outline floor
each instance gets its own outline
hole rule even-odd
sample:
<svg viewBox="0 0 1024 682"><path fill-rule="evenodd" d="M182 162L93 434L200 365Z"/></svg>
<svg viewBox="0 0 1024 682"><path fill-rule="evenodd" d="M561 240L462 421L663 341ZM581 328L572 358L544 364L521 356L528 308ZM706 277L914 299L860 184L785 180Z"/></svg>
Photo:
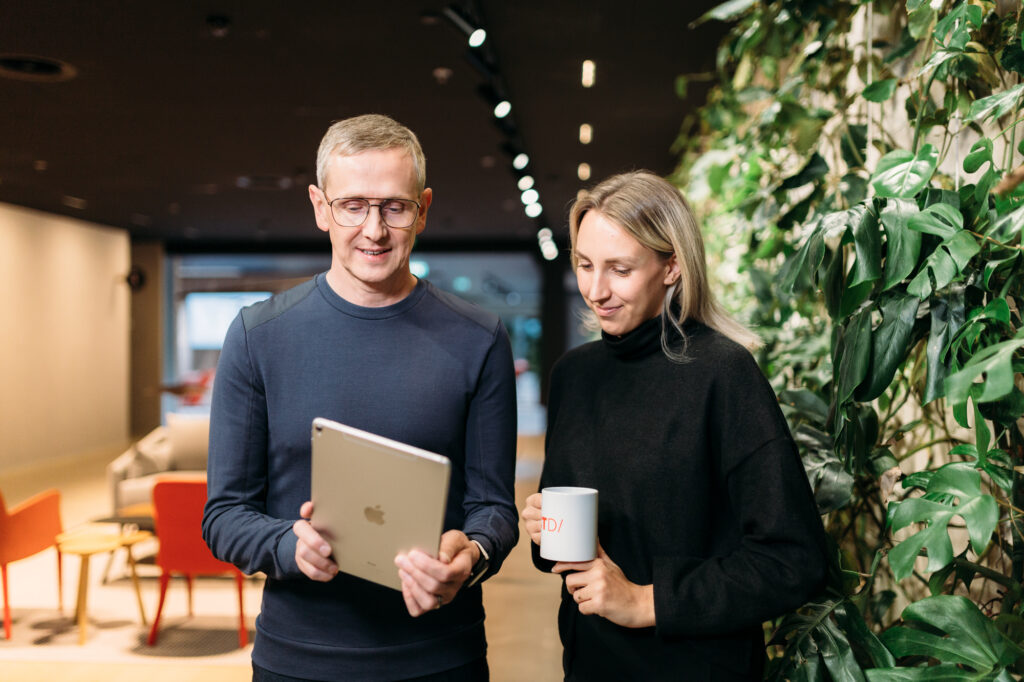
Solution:
<svg viewBox="0 0 1024 682"><path fill-rule="evenodd" d="M490 668L493 682L531 681L540 682L560 680L560 648L555 621L559 578L538 573L531 564L528 539L523 537L506 561L500 574L489 580L484 588ZM105 634L98 627L84 647L31 646L33 634L15 624L13 642L0 642L0 679L4 682L29 682L59 679L68 682L182 682L232 682L251 679L247 649L193 659L171 656L106 656L102 643ZM0 486L9 507L48 486L61 490L63 519L67 528L108 513L109 500L103 468L112 457L105 455L41 471L28 469L0 478ZM16 613L30 604L56 613L55 596L56 568L52 550L9 566L12 606ZM536 491L542 456L542 436L520 436L516 487L517 505L520 509L526 496ZM65 558L63 574L65 617L72 608L77 588L78 558ZM172 584L163 622L174 625L173 613L184 613L184 588ZM98 556L91 565L90 608L104 599L104 587L99 584L104 564ZM155 610L156 579L144 579L142 589L148 612ZM248 620L258 612L258 586L246 586L246 607ZM210 594L225 600L224 613L233 613L229 590L216 587ZM127 598L123 619L137 622L137 607ZM201 586L197 586L196 605L205 604ZM135 637L145 632L139 624Z"/></svg>

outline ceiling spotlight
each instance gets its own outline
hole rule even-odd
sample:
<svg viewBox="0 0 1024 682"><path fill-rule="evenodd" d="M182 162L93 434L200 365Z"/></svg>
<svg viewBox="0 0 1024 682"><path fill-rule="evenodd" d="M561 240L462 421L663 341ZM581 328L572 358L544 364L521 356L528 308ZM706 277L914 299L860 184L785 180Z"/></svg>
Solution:
<svg viewBox="0 0 1024 682"><path fill-rule="evenodd" d="M500 119L506 117L510 113L511 109L511 103L507 100L502 100L495 106L493 112L495 117Z"/></svg>
<svg viewBox="0 0 1024 682"><path fill-rule="evenodd" d="M486 32L483 28L473 25L465 14L462 9L453 4L446 7L442 12L451 22L455 26L467 36L469 46L473 48L479 47L486 41Z"/></svg>
<svg viewBox="0 0 1024 682"><path fill-rule="evenodd" d="M589 164L584 162L578 165L577 173L578 177L581 181L585 181L590 179L591 175L591 169Z"/></svg>
<svg viewBox="0 0 1024 682"><path fill-rule="evenodd" d="M531 218L535 218L540 215L543 209L541 204L536 202L530 204L525 207L525 212L527 216Z"/></svg>
<svg viewBox="0 0 1024 682"><path fill-rule="evenodd" d="M595 81L596 64L590 59L582 61L581 83L584 88L589 88L593 86Z"/></svg>
<svg viewBox="0 0 1024 682"><path fill-rule="evenodd" d="M541 245L541 252L545 260L552 261L558 258L558 248L553 241L548 241Z"/></svg>
<svg viewBox="0 0 1024 682"><path fill-rule="evenodd" d="M538 240L542 242L546 240L551 240L553 237L553 232L548 227L544 227L539 230L537 234Z"/></svg>
<svg viewBox="0 0 1024 682"><path fill-rule="evenodd" d="M518 153L514 158L512 163L514 168L517 170L523 170L529 164L530 160L527 154L523 153Z"/></svg>
<svg viewBox="0 0 1024 682"><path fill-rule="evenodd" d="M534 184L534 178L530 175L525 175L518 179L517 187L520 191L524 191L528 190L532 188Z"/></svg>
<svg viewBox="0 0 1024 682"><path fill-rule="evenodd" d="M534 189L528 189L523 191L521 195L521 200L524 205L528 205L537 203L539 199L539 193Z"/></svg>
<svg viewBox="0 0 1024 682"><path fill-rule="evenodd" d="M591 125L587 123L580 124L579 133L579 140L581 144L588 144L592 141L593 129Z"/></svg>
<svg viewBox="0 0 1024 682"><path fill-rule="evenodd" d="M86 199L69 195L63 195L60 202L67 207L82 210L86 208L88 204Z"/></svg>

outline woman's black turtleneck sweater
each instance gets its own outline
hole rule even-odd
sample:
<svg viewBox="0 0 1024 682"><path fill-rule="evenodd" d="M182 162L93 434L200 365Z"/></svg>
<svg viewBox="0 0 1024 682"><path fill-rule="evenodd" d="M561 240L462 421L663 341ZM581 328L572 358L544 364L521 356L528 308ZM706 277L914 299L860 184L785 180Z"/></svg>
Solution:
<svg viewBox="0 0 1024 682"><path fill-rule="evenodd" d="M803 604L821 588L826 574L823 531L803 467L774 393L749 352L703 324L687 322L687 363L671 362L660 349L661 317L649 320L621 338L609 336L569 351L553 369L549 401L546 455L540 487L572 485L599 489L599 542L632 583L654 585L655 628L626 629L597 616L582 616L564 586L559 616L566 680L760 680L764 657L762 622ZM534 563L544 571L553 564L540 558L534 544Z"/></svg>

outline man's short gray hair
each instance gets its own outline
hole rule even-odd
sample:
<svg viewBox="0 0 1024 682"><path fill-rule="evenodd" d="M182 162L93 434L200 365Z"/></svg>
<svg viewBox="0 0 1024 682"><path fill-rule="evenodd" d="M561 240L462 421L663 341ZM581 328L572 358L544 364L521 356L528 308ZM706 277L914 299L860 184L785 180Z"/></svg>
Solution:
<svg viewBox="0 0 1024 682"><path fill-rule="evenodd" d="M333 154L348 156L371 150L382 150L398 148L405 149L413 159L416 173L417 193L422 193L425 186L426 160L417 136L409 129L387 116L378 114L367 114L337 121L332 124L323 137L318 150L316 167L318 187L325 189L327 167Z"/></svg>

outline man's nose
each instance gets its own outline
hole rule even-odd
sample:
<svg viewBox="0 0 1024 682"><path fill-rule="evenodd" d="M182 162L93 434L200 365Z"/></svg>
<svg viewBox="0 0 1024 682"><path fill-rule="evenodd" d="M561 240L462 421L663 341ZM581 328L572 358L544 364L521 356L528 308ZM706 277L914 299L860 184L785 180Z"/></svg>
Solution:
<svg viewBox="0 0 1024 682"><path fill-rule="evenodd" d="M369 239L376 241L383 241L389 234L388 228L384 223L378 207L370 205L368 214L362 226L363 235Z"/></svg>

